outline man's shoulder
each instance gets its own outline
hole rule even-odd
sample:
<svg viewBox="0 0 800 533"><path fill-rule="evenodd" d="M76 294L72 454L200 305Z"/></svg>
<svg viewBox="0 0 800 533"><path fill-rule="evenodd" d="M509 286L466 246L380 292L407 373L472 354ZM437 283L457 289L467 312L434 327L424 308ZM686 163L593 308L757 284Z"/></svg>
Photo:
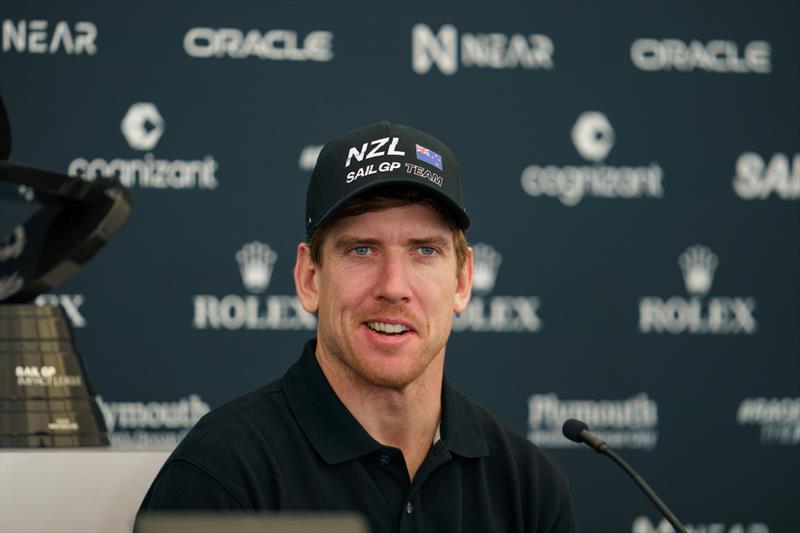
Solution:
<svg viewBox="0 0 800 533"><path fill-rule="evenodd" d="M174 451L170 459L184 459L194 463L199 458L205 458L217 451L230 453L231 443L236 442L239 452L246 452L249 446L263 447L268 430L273 431L281 426L291 422L292 416L283 392L282 380L280 379L233 399L214 409L201 418L189 432Z"/></svg>

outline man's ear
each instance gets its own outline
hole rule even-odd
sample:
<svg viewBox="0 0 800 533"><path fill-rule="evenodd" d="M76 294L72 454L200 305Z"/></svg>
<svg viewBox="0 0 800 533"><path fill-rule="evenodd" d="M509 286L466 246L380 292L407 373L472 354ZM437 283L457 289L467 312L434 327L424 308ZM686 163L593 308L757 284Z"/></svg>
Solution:
<svg viewBox="0 0 800 533"><path fill-rule="evenodd" d="M295 289L304 309L310 313L316 313L319 308L319 286L318 282L319 268L312 260L310 248L305 242L298 245L294 273Z"/></svg>
<svg viewBox="0 0 800 533"><path fill-rule="evenodd" d="M457 313L463 313L467 307L471 296L471 291L473 271L473 251L471 247L468 247L465 263L462 270L457 277L457 284L453 310Z"/></svg>

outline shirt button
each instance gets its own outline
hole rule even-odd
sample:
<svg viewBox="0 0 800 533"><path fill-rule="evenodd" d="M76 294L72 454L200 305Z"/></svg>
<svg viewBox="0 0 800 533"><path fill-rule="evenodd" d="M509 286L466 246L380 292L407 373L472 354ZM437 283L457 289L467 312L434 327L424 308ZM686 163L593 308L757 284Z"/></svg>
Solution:
<svg viewBox="0 0 800 533"><path fill-rule="evenodd" d="M383 465L387 465L391 462L391 458L388 455L384 454L382 454L379 456L379 460Z"/></svg>
<svg viewBox="0 0 800 533"><path fill-rule="evenodd" d="M408 515L412 514L413 510L413 506L411 502L408 502L406 507L406 511Z"/></svg>

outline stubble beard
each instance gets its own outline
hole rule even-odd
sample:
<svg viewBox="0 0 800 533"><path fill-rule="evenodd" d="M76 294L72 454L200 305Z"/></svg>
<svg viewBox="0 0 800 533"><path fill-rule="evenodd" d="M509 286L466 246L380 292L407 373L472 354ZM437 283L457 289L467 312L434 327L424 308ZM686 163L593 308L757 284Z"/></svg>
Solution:
<svg viewBox="0 0 800 533"><path fill-rule="evenodd" d="M369 354L359 353L360 347L356 345L352 337L348 338L338 338L334 336L321 335L322 331L318 331L318 342L322 345L323 353L329 364L335 366L337 371L344 375L346 380L355 386L390 389L400 391L404 390L422 376L434 361L439 353L443 353L446 343L446 337L442 342L423 343L418 353L412 355L413 365L405 371L393 373L384 372L370 364ZM385 357L391 357L393 352L387 349Z"/></svg>

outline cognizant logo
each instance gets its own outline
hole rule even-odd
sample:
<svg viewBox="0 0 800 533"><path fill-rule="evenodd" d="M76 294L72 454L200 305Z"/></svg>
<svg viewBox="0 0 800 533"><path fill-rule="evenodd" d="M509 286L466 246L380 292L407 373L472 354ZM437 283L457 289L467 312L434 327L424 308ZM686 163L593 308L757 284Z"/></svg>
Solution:
<svg viewBox="0 0 800 533"><path fill-rule="evenodd" d="M587 165L552 165L532 164L523 169L520 180L523 191L531 197L547 197L556 198L565 206L575 206L587 197L610 199L631 199L644 198L659 199L664 196L663 179L663 171L658 163L652 162L647 166L612 166L604 163L616 141L615 131L606 115L598 111L588 111L581 114L575 122L571 131L571 140L578 154L591 164Z"/></svg>
<svg viewBox="0 0 800 533"><path fill-rule="evenodd" d="M207 155L202 159L159 159L152 153L166 132L166 121L154 102L136 102L131 105L124 115L120 123L120 131L131 149L141 152L147 152L140 158L129 159L119 158L88 158L80 157L73 160L68 167L68 174L91 181L100 178L110 179L117 178L123 186L153 189L204 189L209 190L218 188L217 176L218 164L212 155Z"/></svg>

